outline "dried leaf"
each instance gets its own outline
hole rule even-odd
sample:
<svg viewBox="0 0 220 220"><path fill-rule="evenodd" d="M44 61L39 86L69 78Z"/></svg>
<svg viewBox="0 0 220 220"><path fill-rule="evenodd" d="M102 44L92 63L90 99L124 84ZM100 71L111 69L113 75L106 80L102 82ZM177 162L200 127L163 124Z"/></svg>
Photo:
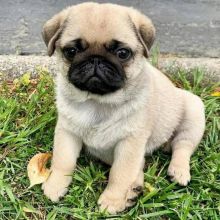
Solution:
<svg viewBox="0 0 220 220"><path fill-rule="evenodd" d="M214 92L210 95L216 97L220 97L220 91L215 91L217 92Z"/></svg>
<svg viewBox="0 0 220 220"><path fill-rule="evenodd" d="M19 78L18 80L17 78L13 80L13 85L18 85L19 83Z"/></svg>
<svg viewBox="0 0 220 220"><path fill-rule="evenodd" d="M220 87L217 87L214 91L215 92L211 93L211 96L218 97L220 97Z"/></svg>
<svg viewBox="0 0 220 220"><path fill-rule="evenodd" d="M31 74L30 73L26 73L23 75L22 76L20 79L20 81L24 86L28 86L30 84L30 80Z"/></svg>
<svg viewBox="0 0 220 220"><path fill-rule="evenodd" d="M157 190L151 185L151 184L146 182L145 185L146 189L150 192Z"/></svg>
<svg viewBox="0 0 220 220"><path fill-rule="evenodd" d="M51 171L50 170L46 168L46 164L48 161L52 156L52 154L50 153L39 153L32 157L28 164L27 168L28 176L30 181L30 185L29 188L37 184L39 184L45 182L49 176Z"/></svg>

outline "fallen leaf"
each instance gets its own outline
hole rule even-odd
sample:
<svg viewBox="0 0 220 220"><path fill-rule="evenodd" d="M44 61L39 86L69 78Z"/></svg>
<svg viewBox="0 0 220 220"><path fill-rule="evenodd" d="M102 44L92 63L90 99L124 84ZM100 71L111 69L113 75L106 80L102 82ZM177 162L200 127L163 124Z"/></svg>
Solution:
<svg viewBox="0 0 220 220"><path fill-rule="evenodd" d="M215 91L217 92L214 92L210 95L216 97L220 97L220 91Z"/></svg>
<svg viewBox="0 0 220 220"><path fill-rule="evenodd" d="M30 73L25 73L25 75L24 73L20 79L20 81L24 86L28 86L29 85L31 80L30 81L31 75Z"/></svg>
<svg viewBox="0 0 220 220"><path fill-rule="evenodd" d="M52 154L50 153L39 153L32 157L28 164L27 169L28 176L30 181L30 185L29 188L37 184L39 184L45 182L49 176L51 171L50 170L46 168L46 164L48 161L52 156Z"/></svg>
<svg viewBox="0 0 220 220"><path fill-rule="evenodd" d="M220 97L220 87L219 87L215 88L216 89L212 92L214 93L211 93L211 96L218 97Z"/></svg>
<svg viewBox="0 0 220 220"><path fill-rule="evenodd" d="M155 190L156 190L151 184L146 182L145 185L146 189L150 192L154 191Z"/></svg>
<svg viewBox="0 0 220 220"><path fill-rule="evenodd" d="M17 78L13 80L13 85L18 85L19 84L19 80Z"/></svg>

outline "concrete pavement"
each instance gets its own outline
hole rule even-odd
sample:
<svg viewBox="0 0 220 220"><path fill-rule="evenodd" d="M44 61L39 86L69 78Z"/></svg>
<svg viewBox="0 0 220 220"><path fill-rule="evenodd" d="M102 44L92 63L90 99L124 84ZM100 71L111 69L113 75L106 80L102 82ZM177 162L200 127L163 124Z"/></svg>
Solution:
<svg viewBox="0 0 220 220"><path fill-rule="evenodd" d="M15 78L27 72L31 72L33 76L37 74L39 69L44 69L55 75L57 72L56 57L38 56L31 55L29 56L23 56L5 55L1 56L0 54L0 81L7 79L13 80ZM189 58L167 57L160 57L158 61L158 67L165 72L175 72L170 69L174 70L182 66L185 69L189 69L197 67L205 69L205 73L207 77L212 81L220 81L220 58Z"/></svg>
<svg viewBox="0 0 220 220"><path fill-rule="evenodd" d="M220 0L99 0L96 2L111 2L135 7L141 10L153 20L157 30L157 37L156 44L159 45L161 53L179 55L177 56L198 57L220 57ZM45 54L46 49L41 37L41 28L44 22L56 13L65 7L71 5L86 1L73 0L0 0L0 54L18 54L22 55L33 54Z"/></svg>

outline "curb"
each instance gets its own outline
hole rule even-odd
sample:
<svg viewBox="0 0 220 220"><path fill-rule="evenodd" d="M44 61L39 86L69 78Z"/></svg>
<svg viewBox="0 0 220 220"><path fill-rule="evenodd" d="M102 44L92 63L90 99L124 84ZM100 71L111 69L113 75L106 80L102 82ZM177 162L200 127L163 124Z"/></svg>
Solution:
<svg viewBox="0 0 220 220"><path fill-rule="evenodd" d="M7 80L12 80L20 76L25 73L30 72L33 76L37 76L39 67L46 70L54 75L57 71L56 62L56 57L40 56L36 56L32 55L28 56L3 55L0 55L0 81ZM210 80L215 82L220 80L220 58L189 58L167 57L158 57L157 60L157 67L166 73L173 73L176 69L181 68L188 70L195 68L200 68L204 69L205 76Z"/></svg>

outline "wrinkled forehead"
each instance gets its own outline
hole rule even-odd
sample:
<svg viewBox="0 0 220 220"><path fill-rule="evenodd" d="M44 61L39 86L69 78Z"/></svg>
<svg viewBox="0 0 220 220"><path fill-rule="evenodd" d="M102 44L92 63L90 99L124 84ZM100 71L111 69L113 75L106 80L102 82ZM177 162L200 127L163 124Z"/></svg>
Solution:
<svg viewBox="0 0 220 220"><path fill-rule="evenodd" d="M65 46L69 42L80 38L85 40L89 43L95 43L104 44L113 40L117 40L124 43L128 45L132 48L136 48L138 42L134 28L128 14L125 11L115 10L111 8L96 7L94 8L87 8L79 10L72 10L66 20L63 31L61 41L61 46Z"/></svg>

